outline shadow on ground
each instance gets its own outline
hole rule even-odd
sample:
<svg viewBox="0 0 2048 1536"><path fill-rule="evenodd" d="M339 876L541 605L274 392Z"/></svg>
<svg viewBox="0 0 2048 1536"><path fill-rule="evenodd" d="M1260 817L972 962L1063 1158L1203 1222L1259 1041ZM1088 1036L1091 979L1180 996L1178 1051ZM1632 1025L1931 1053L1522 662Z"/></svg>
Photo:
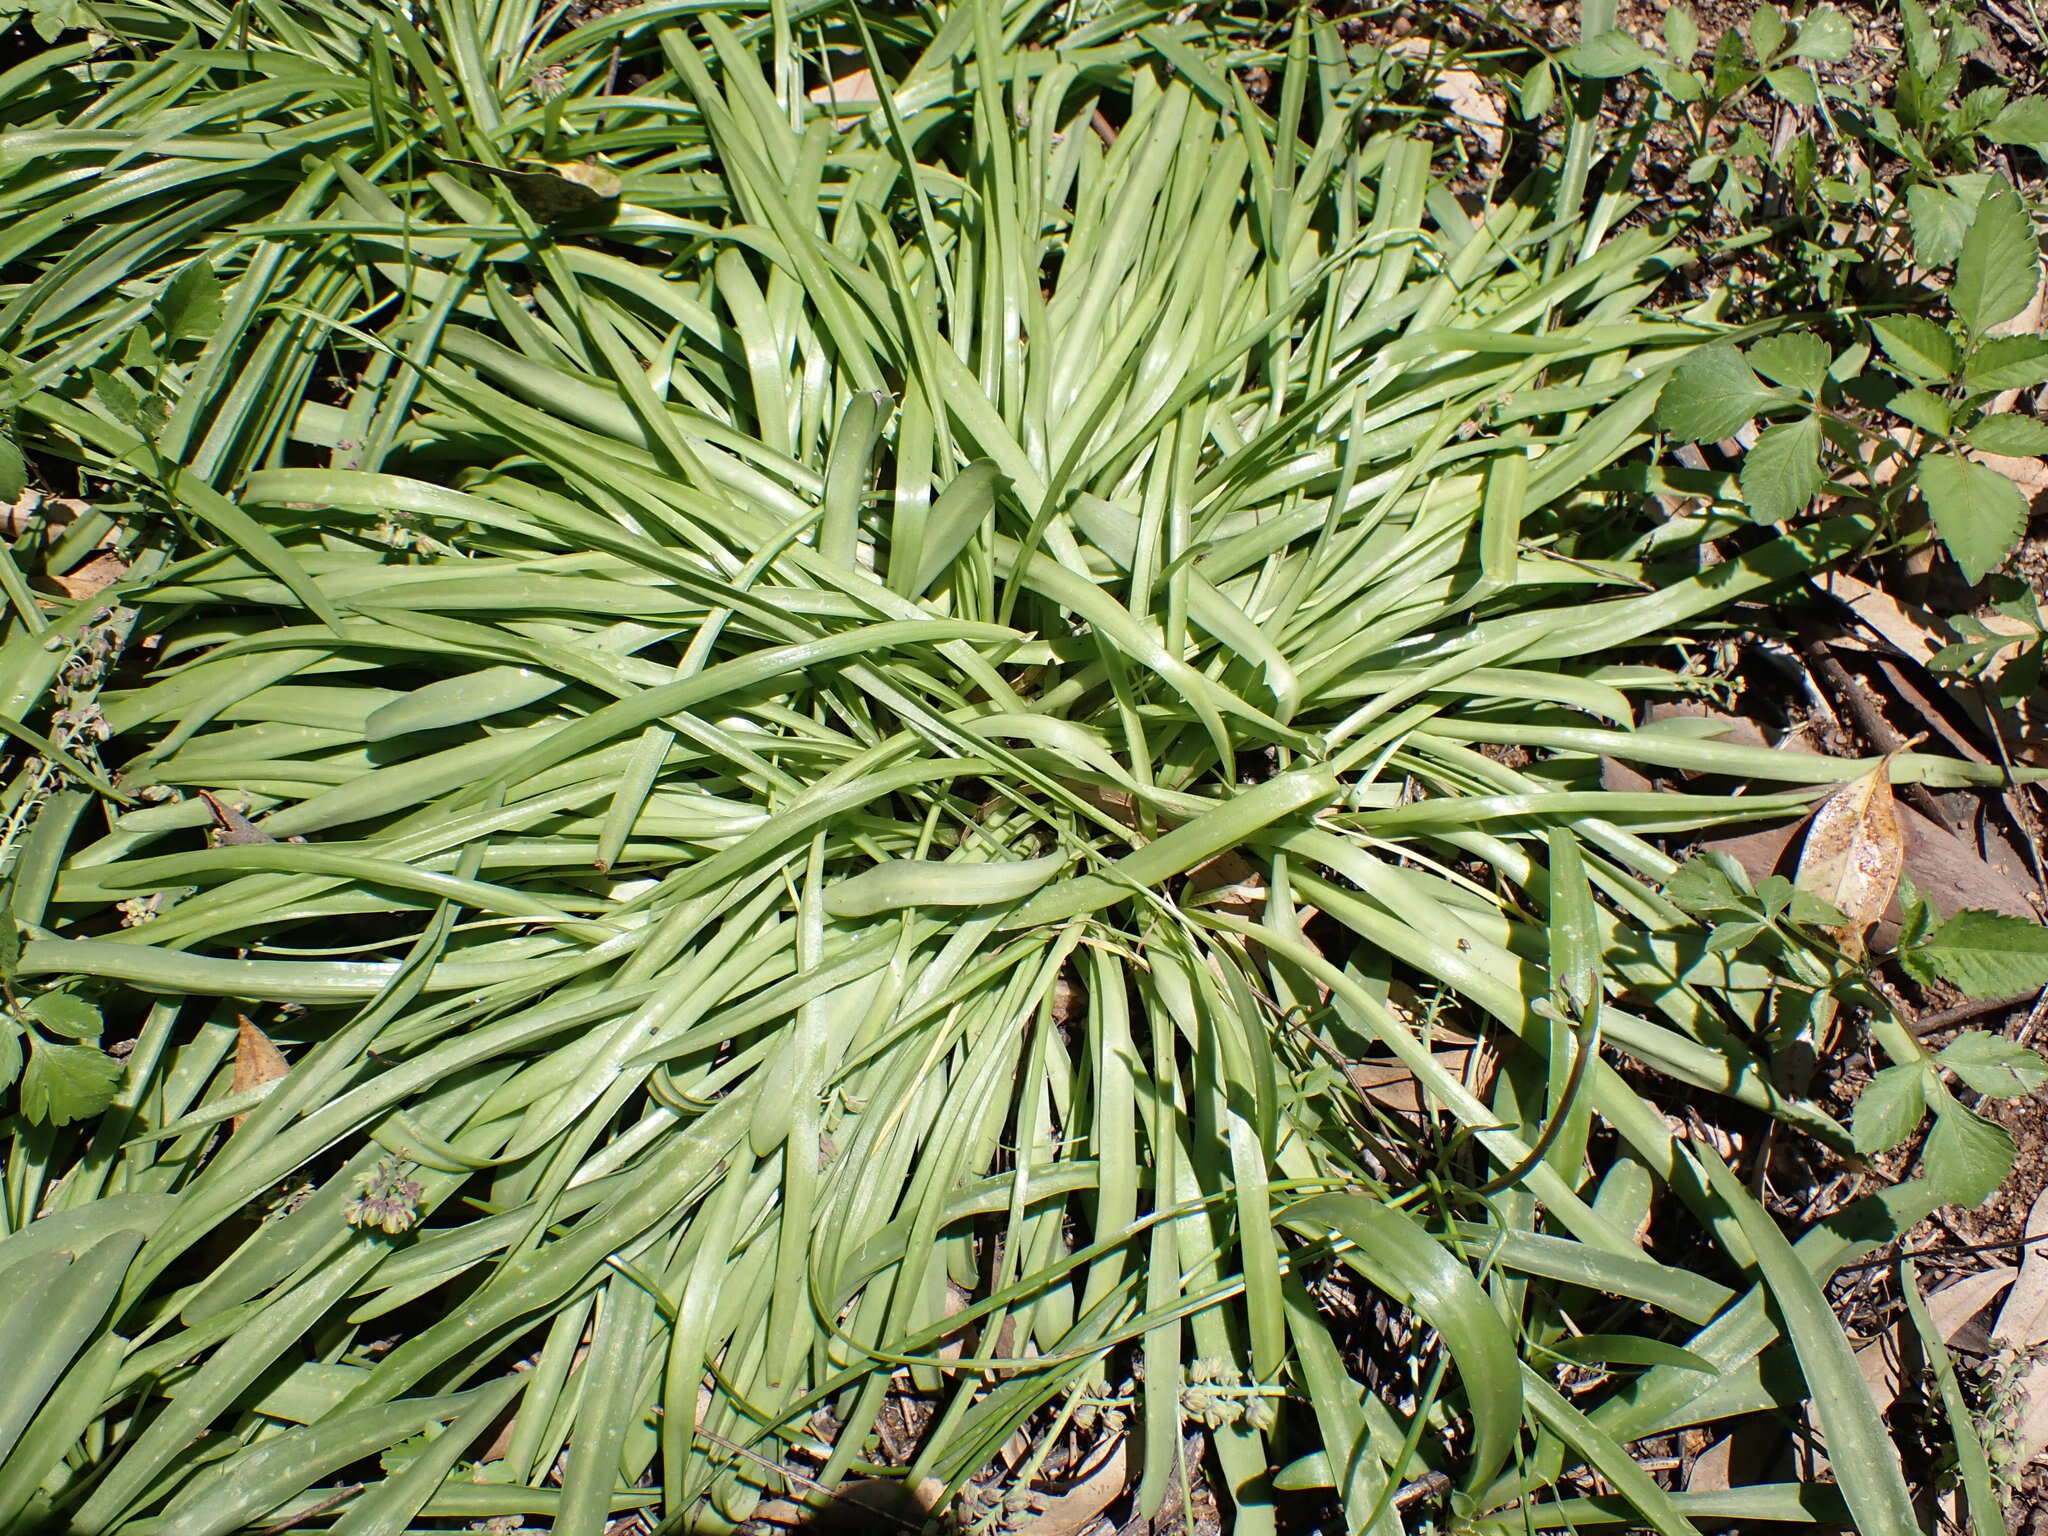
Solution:
<svg viewBox="0 0 2048 1536"><path fill-rule="evenodd" d="M843 1485L826 1505L809 1512L803 1520L791 1525L752 1522L740 1528L750 1536L758 1530L764 1536L886 1536L944 1536L956 1529L949 1521L933 1516L910 1489L896 1481L870 1480Z"/></svg>

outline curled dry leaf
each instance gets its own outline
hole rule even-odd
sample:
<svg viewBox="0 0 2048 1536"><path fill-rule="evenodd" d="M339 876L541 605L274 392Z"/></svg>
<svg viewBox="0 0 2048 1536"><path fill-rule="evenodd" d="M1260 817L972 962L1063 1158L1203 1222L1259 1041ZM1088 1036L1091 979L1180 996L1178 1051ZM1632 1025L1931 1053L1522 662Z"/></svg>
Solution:
<svg viewBox="0 0 2048 1536"><path fill-rule="evenodd" d="M33 528L40 528L45 540L59 534L91 510L87 502L73 498L51 497L34 488L28 488L11 504L0 506L0 536L12 541Z"/></svg>
<svg viewBox="0 0 2048 1536"><path fill-rule="evenodd" d="M1842 572L1832 572L1820 578L1819 585L1852 610L1858 620L1910 658L1925 665L1949 640L1939 620L1925 609L1905 606L1888 593Z"/></svg>
<svg viewBox="0 0 2048 1536"><path fill-rule="evenodd" d="M1498 155L1505 143L1505 121L1498 102L1477 73L1462 68L1449 68L1440 71L1431 82L1431 95L1449 107L1451 114L1471 128L1489 155ZM1391 42L1387 51L1411 57L1427 57L1436 46L1427 38L1408 37Z"/></svg>
<svg viewBox="0 0 2048 1536"><path fill-rule="evenodd" d="M2030 505L2038 508L2045 493L2048 493L2048 464L2038 458L2020 457L1980 452L1974 455L1979 461L2003 474L2017 486Z"/></svg>
<svg viewBox="0 0 2048 1536"><path fill-rule="evenodd" d="M2036 1240L2048 1237L2048 1191L2035 1200L2028 1214L2025 1234L2029 1241L2018 1275L1991 1333L1994 1342L2005 1349L2038 1354L2038 1346L2048 1341L2048 1244ZM2048 1361L2034 1360L2020 1377L2016 1449L2022 1465L2048 1449Z"/></svg>
<svg viewBox="0 0 2048 1536"><path fill-rule="evenodd" d="M1860 955L1868 930L1883 916L1897 888L1904 857L1903 832L1890 783L1888 759L1864 777L1844 786L1823 803L1812 819L1800 857L1797 886L1835 907L1848 920L1835 932L1846 953Z"/></svg>

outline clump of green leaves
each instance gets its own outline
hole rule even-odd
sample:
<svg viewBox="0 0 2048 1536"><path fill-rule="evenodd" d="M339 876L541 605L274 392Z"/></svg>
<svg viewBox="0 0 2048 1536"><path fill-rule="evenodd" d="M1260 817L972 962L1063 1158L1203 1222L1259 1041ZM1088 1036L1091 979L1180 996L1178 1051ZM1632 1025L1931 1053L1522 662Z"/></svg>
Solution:
<svg viewBox="0 0 2048 1536"><path fill-rule="evenodd" d="M2016 577L1994 576L1990 583L1990 613L2006 621L2006 627L1996 627L1978 615L1956 615L1947 622L1958 638L1935 654L1928 663L1933 670L1992 681L1994 695L2000 705L2010 710L2041 698L2044 652L2048 652L2048 615L2044 615L2040 597L2029 583Z"/></svg>
<svg viewBox="0 0 2048 1536"><path fill-rule="evenodd" d="M1767 284L1784 302L1803 307L1912 289L1926 273L1955 263L1974 214L1994 178L1987 153L2001 146L2048 144L2048 97L2014 96L2002 85L1962 91L1964 60L1986 40L1965 6L1902 0L1898 12L1905 52L1888 94L1881 96L1866 78L1829 79L1853 52L1857 25L1841 10L1822 4L1795 18L1773 4L1756 7L1746 24L1726 26L1703 61L1701 28L1691 9L1675 5L1665 15L1661 54L1623 31L1602 32L1535 66L1522 81L1524 111L1533 115L1547 106L1560 71L1582 78L1638 77L1651 86L1649 117L1679 135L1688 157L1683 180L1705 196L1697 211L1730 220L1710 236L1728 248L1763 246L1780 259L1768 262ZM1758 124L1786 110L1799 116L1802 131L1767 138Z"/></svg>
<svg viewBox="0 0 2048 1536"><path fill-rule="evenodd" d="M1884 1016L1883 1005L1859 986L1859 971L1821 931L1839 924L1842 914L1782 876L1772 875L1751 885L1741 867L1723 853L1705 853L1688 860L1665 882L1665 896L1709 926L1703 948L1711 955L1775 950L1781 965L1807 978L1813 996L1853 996L1876 1012L1875 1041L1892 1059L1860 1094L1850 1130L1854 1149L1868 1155L1898 1146L1915 1132L1931 1109L1935 1120L1922 1155L1928 1177L1947 1199L1974 1205L1996 1190L2011 1170L2016 1150L2009 1133L1957 1099L1949 1079L1985 1097L2020 1097L2048 1083L2048 1062L2024 1046L1985 1031L1966 1031L1936 1053ZM2048 984L2048 927L2000 914L1967 910L1937 924L1925 902L1906 881L1902 887L1903 924L1896 957L1909 974L1926 983L1940 978L1974 996L1998 996ZM1815 1017L1803 1008L1794 1017Z"/></svg>
<svg viewBox="0 0 2048 1536"><path fill-rule="evenodd" d="M1951 1080L1986 1098L2020 1098L2048 1083L2048 1065L2036 1051L1990 1032L1969 1029L1936 1053L1922 1050L1879 1071L1860 1096L1851 1124L1857 1150L1872 1154L1905 1142L1931 1108L1935 1121L1922 1154L1931 1176L1957 1191L1956 1198L1973 1204L1996 1189L2012 1166L2013 1146L2009 1133L1961 1105L1950 1085ZM2048 986L2048 927L2025 919L1985 910L1963 910L1940 922L1908 880L1901 887L1902 926L1896 955L1903 970L1923 984L1944 981L1973 998L1998 998Z"/></svg>
<svg viewBox="0 0 2048 1536"><path fill-rule="evenodd" d="M122 1063L99 1048L104 1022L100 1008L74 990L58 987L22 995L18 971L21 937L12 917L0 910L0 1096L13 1087L22 1116L34 1124L64 1125L99 1114L112 1100L123 1075Z"/></svg>
<svg viewBox="0 0 2048 1536"><path fill-rule="evenodd" d="M1831 482L1847 481L1844 491L1873 496L1896 528L1910 509L1922 510L1969 582L1982 581L2009 556L2025 529L2027 502L2011 479L1972 454L2048 455L2048 422L1992 409L2002 392L2048 383L2048 337L1991 334L2030 303L2039 277L2033 224L2008 183L1992 176L1970 216L1946 294L1954 318L1946 325L1918 313L1873 313L1857 327L1859 339L1838 351L1810 330L1708 348L1678 366L1659 403L1659 422L1674 436L1697 442L1733 438L1753 421L1768 422L1744 455L1739 478L1742 499L1756 522L1783 522L1799 516Z"/></svg>
<svg viewBox="0 0 2048 1536"><path fill-rule="evenodd" d="M563 34L552 6L423 4L237 13L137 0L131 54L52 61L0 153L0 376L30 451L116 488L140 545L120 595L149 650L98 708L108 767L16 769L18 976L139 1021L121 1116L23 1137L0 1178L0 1262L41 1280L23 1338L78 1308L36 1383L0 1369L1 1523L235 1531L339 1506L348 1529L399 1529L449 1508L584 1533L642 1505L677 1530L749 1520L790 1450L827 1486L893 1455L881 1414L905 1396L930 1416L904 1475L997 1516L1033 1495L984 1472L1014 1440L1129 1411L1138 1511L1162 1508L1192 1419L1237 1532L1271 1536L1286 1490L1319 1490L1373 1536L1422 1524L1397 1491L1427 1478L1471 1527L1591 1520L1563 1469L1596 1465L1642 1525L1683 1532L1686 1514L1626 1449L1664 1426L1728 1413L1722 1386L1770 1348L1799 1369L1781 1404L1816 1399L1840 1484L1733 1489L1716 1513L1756 1523L1844 1503L1865 1530L1908 1530L1911 1494L1818 1289L1873 1206L1790 1244L1742 1183L1659 1113L1666 1094L1729 1103L1840 1145L1848 1132L1768 1071L1779 996L1829 996L1814 907L1768 884L1704 959L1658 838L1805 806L1849 767L1634 728L1639 700L1697 680L1609 658L1868 546L1867 515L1717 545L1698 523L1612 562L1579 558L1616 489L1648 493L1663 377L1702 337L1646 312L1676 256L1665 230L1585 215L1582 178L1553 166L1469 215L1411 133L1362 133L1380 84L1312 23L1289 36L1276 115L1251 104L1188 28L1142 6L1076 11L1026 49L991 6L902 10L878 40L842 12L639 6ZM98 611L29 602L0 612L0 715L55 726L64 662ZM610 219L540 225L503 169L574 152L615 170ZM1386 1389L1356 1379L1328 1275L1424 1343ZM1750 793L1631 796L1590 778L1600 757L1661 762L1674 752ZM261 1096L236 1088L240 1008L290 1015L294 1059ZM841 55L859 55L883 102L850 118L828 106ZM1350 1075L1365 1060L1413 1080L1414 1110L1382 1114ZM1469 1031L1502 1066L1483 1082L1444 1066L1438 1024ZM1869 1197L1887 1221L1917 1220L1942 1192L1920 1179ZM460 1454L509 1422L487 1479L461 1473ZM1931 783L1983 783L1994 769L1926 758ZM255 824L216 840L202 790ZM1632 1372L1559 1392L1570 1360Z"/></svg>

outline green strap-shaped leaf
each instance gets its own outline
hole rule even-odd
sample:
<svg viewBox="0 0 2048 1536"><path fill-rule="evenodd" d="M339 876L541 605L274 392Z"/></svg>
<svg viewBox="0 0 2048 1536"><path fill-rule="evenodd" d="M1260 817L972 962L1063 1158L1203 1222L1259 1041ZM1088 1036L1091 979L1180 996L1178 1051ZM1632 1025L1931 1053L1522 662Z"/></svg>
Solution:
<svg viewBox="0 0 2048 1536"><path fill-rule="evenodd" d="M102 1323L130 1262L143 1241L141 1232L117 1229L74 1259L67 1252L51 1251L26 1259L0 1275L0 1292L7 1297L8 1320L0 1328L0 1446L13 1446L50 1392Z"/></svg>
<svg viewBox="0 0 2048 1536"><path fill-rule="evenodd" d="M1727 1205L1756 1254L1756 1265L1804 1374L1828 1456L1861 1536L1920 1536L1921 1530L1895 1447L1873 1405L1852 1348L1815 1277L1769 1215L1711 1149L1698 1148L1699 1161L1711 1190Z"/></svg>
<svg viewBox="0 0 2048 1536"><path fill-rule="evenodd" d="M1469 1494L1486 1487L1511 1455L1523 1415L1523 1382L1514 1341L1489 1298L1465 1264L1437 1242L1413 1216L1360 1195L1333 1192L1290 1206L1278 1220L1303 1235L1326 1237L1333 1233L1350 1244L1338 1256L1376 1287L1412 1309L1437 1330L1457 1367L1472 1421L1472 1446L1463 1486Z"/></svg>

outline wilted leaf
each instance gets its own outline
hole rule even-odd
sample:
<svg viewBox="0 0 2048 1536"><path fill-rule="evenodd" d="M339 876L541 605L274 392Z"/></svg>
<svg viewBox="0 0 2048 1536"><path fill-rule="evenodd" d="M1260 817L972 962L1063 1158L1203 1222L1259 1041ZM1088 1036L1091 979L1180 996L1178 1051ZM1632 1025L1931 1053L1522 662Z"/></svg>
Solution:
<svg viewBox="0 0 2048 1536"><path fill-rule="evenodd" d="M274 838L251 820L243 811L202 789L199 793L216 823L209 839L217 846L252 845L272 843Z"/></svg>
<svg viewBox="0 0 2048 1536"><path fill-rule="evenodd" d="M1891 787L1888 762L1831 795L1814 815L1800 856L1797 885L1839 910L1847 921L1835 932L1846 953L1860 955L1867 930L1883 915L1897 887L1904 856L1903 835Z"/></svg>
<svg viewBox="0 0 2048 1536"><path fill-rule="evenodd" d="M50 579L66 596L76 601L94 596L127 576L129 565L115 550L108 549L97 552L71 572L63 575L53 575Z"/></svg>
<svg viewBox="0 0 2048 1536"><path fill-rule="evenodd" d="M1101 1514L1129 1486L1126 1465L1126 1441L1120 1440L1094 1460L1093 1470L1085 1470L1060 1496L1048 1498L1041 1507L1014 1527L1019 1536L1077 1536L1095 1526Z"/></svg>
<svg viewBox="0 0 2048 1536"><path fill-rule="evenodd" d="M238 1030L231 1092L239 1094L283 1078L289 1072L289 1064L266 1034L246 1017L238 1016ZM232 1127L238 1129L247 1116L236 1116Z"/></svg>
<svg viewBox="0 0 2048 1536"><path fill-rule="evenodd" d="M449 163L485 173L503 183L521 206L543 224L591 212L607 203L616 201L623 189L619 176L591 162L570 162L547 165L541 170L510 170L478 162L451 158Z"/></svg>
<svg viewBox="0 0 2048 1536"><path fill-rule="evenodd" d="M1990 467L1944 452L1923 458L1916 471L1916 480L1938 533L1970 583L1981 581L2004 562L2019 540L2027 518L2027 501L2010 479Z"/></svg>

